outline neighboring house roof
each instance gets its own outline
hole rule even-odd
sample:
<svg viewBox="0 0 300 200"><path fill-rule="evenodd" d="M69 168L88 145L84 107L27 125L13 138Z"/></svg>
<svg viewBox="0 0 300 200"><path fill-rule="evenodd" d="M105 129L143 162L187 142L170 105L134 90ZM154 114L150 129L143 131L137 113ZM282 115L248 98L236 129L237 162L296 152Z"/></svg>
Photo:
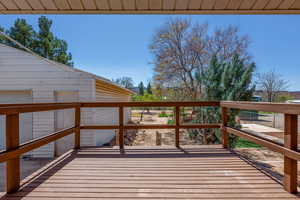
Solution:
<svg viewBox="0 0 300 200"><path fill-rule="evenodd" d="M25 47L19 43L15 41L14 42L22 48L23 48L25 53L31 54L31 55L36 57L44 61L54 65L64 70L65 71L77 72L82 73L93 78L98 81L102 82L102 83L107 85L115 89L116 92L120 92L120 93L129 95L134 94L135 94L135 92L121 86L103 77L96 75L92 73L88 72L63 64L50 60L39 55L33 52L29 49ZM4 47L12 48L17 50L22 51L22 50L0 43L1 46L6 46Z"/></svg>

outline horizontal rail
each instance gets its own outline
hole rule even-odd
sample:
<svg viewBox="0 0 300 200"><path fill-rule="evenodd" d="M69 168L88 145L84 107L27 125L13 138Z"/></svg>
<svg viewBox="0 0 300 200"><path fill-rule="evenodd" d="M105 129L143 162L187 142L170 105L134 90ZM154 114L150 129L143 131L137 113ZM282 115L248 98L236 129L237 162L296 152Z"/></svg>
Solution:
<svg viewBox="0 0 300 200"><path fill-rule="evenodd" d="M177 106L184 107L194 107L213 106L220 106L220 102L214 101L201 101L199 102L87 102L81 103L81 107L121 107L119 106L126 107L173 107Z"/></svg>
<svg viewBox="0 0 300 200"><path fill-rule="evenodd" d="M117 125L83 125L85 126L80 126L80 129L87 130L94 130L92 129L97 130L97 129L100 130L108 130L115 129L119 129L119 126Z"/></svg>
<svg viewBox="0 0 300 200"><path fill-rule="evenodd" d="M178 126L174 125L168 125L154 124L148 125L148 124L146 125L124 125L123 128L126 129L173 129L177 128L184 129L193 129L200 128L198 129L213 128L220 128L220 124L182 124ZM81 126L81 129L92 129L96 130L97 129L102 130L117 129L121 128L117 125L113 125L109 126L105 125L84 125L86 126Z"/></svg>
<svg viewBox="0 0 300 200"><path fill-rule="evenodd" d="M59 104L54 104L46 105L48 104L42 105L19 105L21 106L10 105L5 107L1 107L0 105L0 114L5 115L20 113L37 112L49 111L53 110L66 109L70 109L78 107L80 107L80 104L78 103L57 103Z"/></svg>
<svg viewBox="0 0 300 200"><path fill-rule="evenodd" d="M173 107L177 106L184 107L197 107L210 106L217 107L219 106L229 108L250 110L254 110L261 111L282 113L291 114L295 114L300 115L300 104L282 103L275 103L259 102L223 101L219 102L215 101L208 102L202 101L204 102L199 102L87 102L79 103L75 102L65 103L39 103L17 104L0 104L0 114L11 114L15 113L36 112L64 109L79 107L121 107L119 106L126 107Z"/></svg>
<svg viewBox="0 0 300 200"><path fill-rule="evenodd" d="M246 139L255 143L261 145L279 153L281 153L286 156L293 159L298 160L300 160L300 152L288 149L283 146L278 144L274 142L269 141L260 137L253 135L252 134L245 131L244 131L229 127L224 127L226 131L227 132Z"/></svg>
<svg viewBox="0 0 300 200"><path fill-rule="evenodd" d="M212 106L220 106L220 102L92 102L80 103L72 102L70 103L40 103L18 104L0 104L0 114L5 115L19 113L38 112L55 110L64 109L69 109L79 107L116 107L116 108L121 106L122 107L173 107L178 106L185 107L189 107Z"/></svg>
<svg viewBox="0 0 300 200"><path fill-rule="evenodd" d="M186 129L197 129L197 128L201 129L205 129L208 128L206 129L215 128L220 128L221 126L222 125L215 123L211 123L213 124L181 124L180 123L179 128Z"/></svg>
<svg viewBox="0 0 300 200"><path fill-rule="evenodd" d="M19 106L17 107L24 106L51 106L56 105L69 104L73 104L75 107L75 105L77 106L81 104L80 102L56 102L54 103L24 103L8 104L0 104L0 108L3 107L14 107Z"/></svg>
<svg viewBox="0 0 300 200"><path fill-rule="evenodd" d="M259 111L272 112L278 113L293 114L300 115L300 104L284 103L277 103L259 102L255 102L229 101L223 101L220 103L221 107L232 108L232 109L251 110Z"/></svg>
<svg viewBox="0 0 300 200"><path fill-rule="evenodd" d="M46 136L32 140L29 142L19 145L19 147L15 149L11 150L8 150L0 152L0 162L4 162L8 160L12 159L21 155L28 152L45 145L57 140L61 138L71 134L74 133L75 129L75 127L70 127L72 128L69 128L58 131Z"/></svg>

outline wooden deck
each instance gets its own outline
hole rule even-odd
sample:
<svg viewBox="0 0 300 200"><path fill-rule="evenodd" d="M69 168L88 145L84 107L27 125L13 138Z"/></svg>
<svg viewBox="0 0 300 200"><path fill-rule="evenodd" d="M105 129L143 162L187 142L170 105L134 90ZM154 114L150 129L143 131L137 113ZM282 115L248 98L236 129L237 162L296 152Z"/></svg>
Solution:
<svg viewBox="0 0 300 200"><path fill-rule="evenodd" d="M68 154L51 164L47 170L43 170L39 175L34 178L27 179L25 184L18 193L2 196L1 200L18 200L22 199L47 200L55 200L59 199L68 200L123 199L129 200L134 199L145 199L149 200L164 199L251 199L255 200L264 199L297 199L300 197L287 193L281 185L240 158L235 154L224 149L217 145L210 146L184 147L181 150L174 147L127 147L124 154L120 154L119 148L87 148Z"/></svg>

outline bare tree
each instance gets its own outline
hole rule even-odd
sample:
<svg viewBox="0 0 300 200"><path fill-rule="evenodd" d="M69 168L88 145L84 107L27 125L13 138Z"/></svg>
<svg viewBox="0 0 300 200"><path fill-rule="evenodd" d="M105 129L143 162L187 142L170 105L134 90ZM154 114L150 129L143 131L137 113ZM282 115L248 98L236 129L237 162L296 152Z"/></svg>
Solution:
<svg viewBox="0 0 300 200"><path fill-rule="evenodd" d="M279 93L284 90L288 89L289 83L287 80L283 79L282 75L278 73L273 69L268 72L260 73L257 76L257 84L258 88L264 92L267 98L267 101L272 102L274 102L278 96Z"/></svg>
<svg viewBox="0 0 300 200"><path fill-rule="evenodd" d="M133 79L130 77L120 77L122 78L118 78L115 80L111 80L114 82L128 89L132 89L134 88Z"/></svg>
<svg viewBox="0 0 300 200"><path fill-rule="evenodd" d="M201 81L196 81L196 75L202 74L208 65L212 56L217 55L220 60L225 60L230 59L234 54L239 54L242 59L246 60L250 60L250 57L247 51L249 42L248 36L238 36L238 28L232 26L217 29L210 35L208 29L208 24L194 24L187 20L178 18L178 19L168 21L159 29L155 33L151 44L150 49L154 56L155 73L154 78L157 84L162 84L162 87L169 88L176 88L176 92L186 99L193 100L197 99L202 94Z"/></svg>

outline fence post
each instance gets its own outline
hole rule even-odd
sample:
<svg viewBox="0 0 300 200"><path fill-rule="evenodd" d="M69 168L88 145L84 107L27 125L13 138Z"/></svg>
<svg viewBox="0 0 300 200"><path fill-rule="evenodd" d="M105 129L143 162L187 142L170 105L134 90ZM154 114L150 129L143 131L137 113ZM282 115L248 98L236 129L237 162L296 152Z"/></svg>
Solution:
<svg viewBox="0 0 300 200"><path fill-rule="evenodd" d="M179 140L180 136L179 134L180 128L179 130L180 122L180 108L181 107L177 106L175 108L175 113L176 121L175 119L176 124L175 133L175 145L178 149L180 145L180 138Z"/></svg>
<svg viewBox="0 0 300 200"><path fill-rule="evenodd" d="M20 157L18 156L6 162L6 180L7 178L6 187L7 193L12 193L17 192L20 186ZM16 114L12 114L6 115L6 148L7 150L11 150L15 149L19 147L19 115L17 112Z"/></svg>
<svg viewBox="0 0 300 200"><path fill-rule="evenodd" d="M284 147L285 147L292 150L297 150L297 146L298 140L297 142L298 129L298 125L297 121L298 121L298 115L286 114L284 116L284 123L285 121L284 128ZM286 156L284 156L284 179L283 181L285 190L291 193L297 193L297 160L292 159Z"/></svg>
<svg viewBox="0 0 300 200"><path fill-rule="evenodd" d="M80 130L81 122L81 107L76 107L75 110L75 141L74 145L75 143L74 148L76 149L80 149L80 138L81 132L80 134L81 128Z"/></svg>
<svg viewBox="0 0 300 200"><path fill-rule="evenodd" d="M119 141L119 147L122 152L124 149L124 107L120 106L119 109L119 137L118 135Z"/></svg>
<svg viewBox="0 0 300 200"><path fill-rule="evenodd" d="M161 146L161 137L162 137L160 132L156 131L156 144L157 146Z"/></svg>
<svg viewBox="0 0 300 200"><path fill-rule="evenodd" d="M226 130L225 127L227 126L228 118L228 109L225 107L221 107L221 110L222 124L221 130L222 134L222 140L223 148L228 148L229 145L228 144L229 135Z"/></svg>
<svg viewBox="0 0 300 200"><path fill-rule="evenodd" d="M119 129L115 131L115 145L118 146L119 146Z"/></svg>

